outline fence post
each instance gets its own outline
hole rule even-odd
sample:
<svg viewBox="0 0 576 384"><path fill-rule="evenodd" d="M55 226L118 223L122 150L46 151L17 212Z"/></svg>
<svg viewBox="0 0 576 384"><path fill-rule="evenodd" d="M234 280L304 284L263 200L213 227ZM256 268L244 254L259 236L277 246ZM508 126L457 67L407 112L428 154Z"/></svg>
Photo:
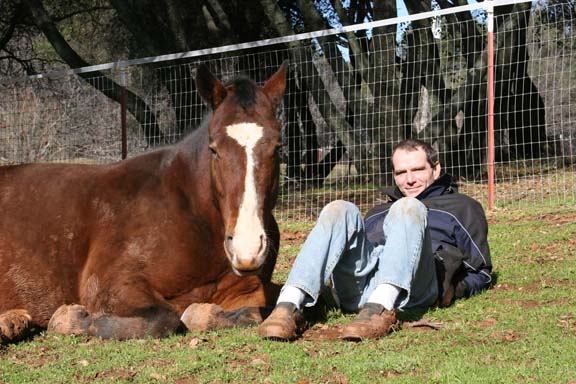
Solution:
<svg viewBox="0 0 576 384"><path fill-rule="evenodd" d="M494 65L494 6L491 0L485 2L487 14L487 67L487 104L488 114L487 118L488 134L487 141L488 193L488 211L494 208L495 182L494 165L495 159L494 120L495 88Z"/></svg>
<svg viewBox="0 0 576 384"><path fill-rule="evenodd" d="M122 160L127 159L127 126L126 103L126 70L124 67L121 71L121 132L121 156Z"/></svg>

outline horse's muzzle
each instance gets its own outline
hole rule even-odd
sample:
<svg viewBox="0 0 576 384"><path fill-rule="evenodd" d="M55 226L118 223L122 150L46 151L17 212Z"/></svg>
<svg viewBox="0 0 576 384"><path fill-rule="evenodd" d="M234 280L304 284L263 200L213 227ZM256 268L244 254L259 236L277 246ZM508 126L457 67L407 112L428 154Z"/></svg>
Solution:
<svg viewBox="0 0 576 384"><path fill-rule="evenodd" d="M257 274L260 272L266 260L268 242L267 237L263 234L256 236L251 236L250 238L238 239L232 236L227 236L224 247L232 268L237 275L242 276Z"/></svg>
<svg viewBox="0 0 576 384"><path fill-rule="evenodd" d="M262 268L262 267L259 268L255 270L245 271L247 270L239 270L233 267L232 268L233 272L238 276L243 277L255 275L257 275L261 272Z"/></svg>

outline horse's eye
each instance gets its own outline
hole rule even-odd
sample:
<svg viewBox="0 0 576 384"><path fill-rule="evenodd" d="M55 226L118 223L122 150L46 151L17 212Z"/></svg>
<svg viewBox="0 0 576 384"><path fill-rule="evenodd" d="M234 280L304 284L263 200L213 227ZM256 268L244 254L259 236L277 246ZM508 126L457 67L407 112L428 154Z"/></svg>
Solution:
<svg viewBox="0 0 576 384"><path fill-rule="evenodd" d="M218 154L214 145L209 145L209 148L213 156L217 156Z"/></svg>

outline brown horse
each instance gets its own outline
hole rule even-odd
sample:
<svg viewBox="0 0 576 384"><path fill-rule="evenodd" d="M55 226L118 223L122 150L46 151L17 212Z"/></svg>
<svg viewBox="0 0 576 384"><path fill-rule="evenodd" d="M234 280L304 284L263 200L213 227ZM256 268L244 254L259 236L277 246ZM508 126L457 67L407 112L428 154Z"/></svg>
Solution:
<svg viewBox="0 0 576 384"><path fill-rule="evenodd" d="M111 165L32 164L0 167L0 339L5 342L19 339L31 328L46 328L50 331L67 334L82 334L121 339L146 336L161 337L175 331L182 323L191 329L209 329L214 327L253 324L262 320L263 309L273 305L279 288L270 282L277 255L279 239L278 227L272 213L277 197L279 166L277 151L281 144L281 129L275 113L285 89L285 70L283 65L261 88L248 78L238 78L224 85L201 64L195 73L198 93L213 112L207 123L178 144L160 149Z"/></svg>

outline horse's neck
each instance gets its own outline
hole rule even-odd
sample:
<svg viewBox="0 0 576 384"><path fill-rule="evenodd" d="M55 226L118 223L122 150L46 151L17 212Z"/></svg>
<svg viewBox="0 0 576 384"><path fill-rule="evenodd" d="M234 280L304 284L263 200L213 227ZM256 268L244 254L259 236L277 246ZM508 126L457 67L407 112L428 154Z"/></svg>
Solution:
<svg viewBox="0 0 576 384"><path fill-rule="evenodd" d="M202 126L201 127L172 148L172 152L167 162L169 163L167 170L172 175L175 185L187 198L192 207L195 211L204 215L215 215L218 209L212 196L211 161L211 155L208 149L208 135Z"/></svg>

